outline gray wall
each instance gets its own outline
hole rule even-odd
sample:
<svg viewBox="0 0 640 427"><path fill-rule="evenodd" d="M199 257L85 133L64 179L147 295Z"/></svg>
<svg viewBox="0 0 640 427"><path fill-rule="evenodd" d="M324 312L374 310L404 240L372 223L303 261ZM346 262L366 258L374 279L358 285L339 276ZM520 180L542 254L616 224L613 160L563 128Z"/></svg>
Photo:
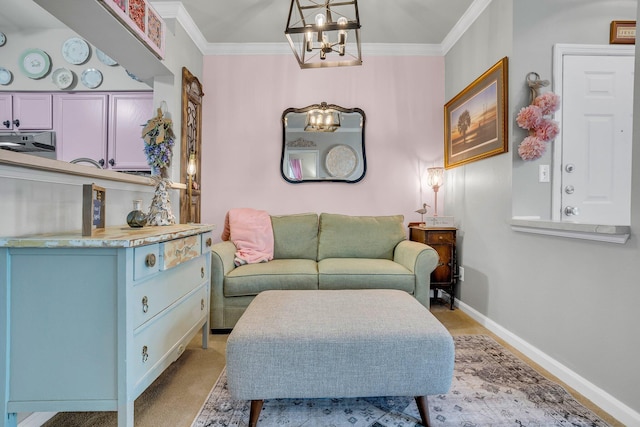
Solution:
<svg viewBox="0 0 640 427"><path fill-rule="evenodd" d="M527 72L536 71L544 78L551 79L551 44L556 43L607 43L610 20L636 19L636 1L586 0L547 0L534 2L522 0L493 0L473 26L445 56L445 99L450 99L503 56L509 56L510 152L447 171L445 187L447 203L445 214L454 216L460 229L460 264L465 267L465 281L460 283L459 296L463 302L565 366L636 411L640 413L640 371L637 367L637 356L640 352L640 336L636 330L640 317L637 305L640 300L640 253L636 231L640 226L640 194L636 190L632 196L631 239L624 245L520 233L511 230L512 202L531 200L531 205L548 212L549 194L523 184L522 174L529 173L517 156L516 150L522 136L513 123L517 111L528 102L524 83ZM640 185L640 150L634 150L634 189ZM640 118L636 113L634 142L640 140ZM636 95L635 111L640 111Z"/></svg>

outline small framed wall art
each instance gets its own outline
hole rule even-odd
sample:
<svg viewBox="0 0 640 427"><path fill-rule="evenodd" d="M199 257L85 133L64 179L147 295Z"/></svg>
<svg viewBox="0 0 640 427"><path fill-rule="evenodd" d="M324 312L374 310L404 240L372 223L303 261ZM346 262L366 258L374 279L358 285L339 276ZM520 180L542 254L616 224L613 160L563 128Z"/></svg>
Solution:
<svg viewBox="0 0 640 427"><path fill-rule="evenodd" d="M636 21L612 21L610 27L610 44L635 44L636 30Z"/></svg>
<svg viewBox="0 0 640 427"><path fill-rule="evenodd" d="M84 184L83 189L82 216L82 236L94 236L98 233L104 231L105 227L105 219L106 190L102 187L92 184Z"/></svg>

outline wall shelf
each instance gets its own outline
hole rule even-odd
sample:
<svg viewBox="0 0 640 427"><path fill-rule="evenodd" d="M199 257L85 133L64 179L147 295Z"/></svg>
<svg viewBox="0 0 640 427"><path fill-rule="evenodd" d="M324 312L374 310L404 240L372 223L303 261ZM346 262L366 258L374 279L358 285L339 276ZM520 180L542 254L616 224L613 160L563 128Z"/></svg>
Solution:
<svg viewBox="0 0 640 427"><path fill-rule="evenodd" d="M631 226L592 224L587 224L571 222L562 222L543 220L537 218L527 217L513 217L510 222L512 230L520 232L548 235L562 237L599 241L622 244L626 243L630 236L631 230Z"/></svg>

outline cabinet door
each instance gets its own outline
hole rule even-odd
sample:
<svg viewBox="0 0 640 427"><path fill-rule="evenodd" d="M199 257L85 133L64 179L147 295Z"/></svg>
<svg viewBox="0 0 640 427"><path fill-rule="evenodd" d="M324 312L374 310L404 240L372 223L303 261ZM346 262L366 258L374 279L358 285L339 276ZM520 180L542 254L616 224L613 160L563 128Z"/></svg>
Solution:
<svg viewBox="0 0 640 427"><path fill-rule="evenodd" d="M8 94L0 94L0 130L12 130L13 128L12 119L13 121L12 110L12 96Z"/></svg>
<svg viewBox="0 0 640 427"><path fill-rule="evenodd" d="M57 143L57 160L69 161L80 158L89 158L101 163L106 167L107 151L107 121L108 95L102 94L69 93L54 95L54 118Z"/></svg>
<svg viewBox="0 0 640 427"><path fill-rule="evenodd" d="M108 146L109 168L116 170L150 170L144 151L144 141L141 136L143 127L153 115L153 94L149 91L139 93L110 94L110 113Z"/></svg>
<svg viewBox="0 0 640 427"><path fill-rule="evenodd" d="M17 93L0 95L0 130L51 130L53 121L52 116L52 95L47 93Z"/></svg>
<svg viewBox="0 0 640 427"><path fill-rule="evenodd" d="M13 94L13 110L14 130L51 130L53 125L52 112L52 95L48 93L20 93L18 94Z"/></svg>

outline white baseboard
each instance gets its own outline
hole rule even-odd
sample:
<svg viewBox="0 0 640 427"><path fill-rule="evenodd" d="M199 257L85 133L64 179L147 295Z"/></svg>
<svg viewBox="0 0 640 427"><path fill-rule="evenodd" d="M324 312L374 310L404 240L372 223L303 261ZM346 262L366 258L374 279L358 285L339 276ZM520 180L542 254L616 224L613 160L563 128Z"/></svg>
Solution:
<svg viewBox="0 0 640 427"><path fill-rule="evenodd" d="M475 320L552 374L628 427L640 426L640 414L617 399L538 349L466 304L456 299L456 306Z"/></svg>
<svg viewBox="0 0 640 427"><path fill-rule="evenodd" d="M57 412L36 412L29 414L25 419L18 423L18 427L39 427L47 421L57 414Z"/></svg>

